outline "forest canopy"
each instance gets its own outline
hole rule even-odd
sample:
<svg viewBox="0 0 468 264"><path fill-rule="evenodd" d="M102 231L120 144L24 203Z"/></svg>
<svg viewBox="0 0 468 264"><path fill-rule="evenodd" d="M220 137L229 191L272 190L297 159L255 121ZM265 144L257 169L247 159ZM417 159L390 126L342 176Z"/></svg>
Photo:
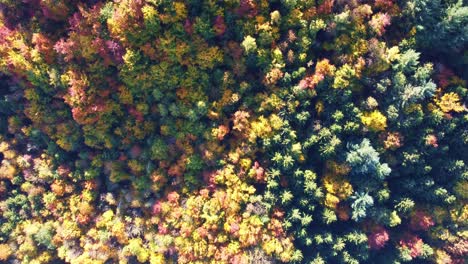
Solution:
<svg viewBox="0 0 468 264"><path fill-rule="evenodd" d="M70 263L74 264L143 263L304 263L311 264L338 263L415 263L462 264L468 261L468 5L463 0L27 0L0 0L0 263Z"/></svg>

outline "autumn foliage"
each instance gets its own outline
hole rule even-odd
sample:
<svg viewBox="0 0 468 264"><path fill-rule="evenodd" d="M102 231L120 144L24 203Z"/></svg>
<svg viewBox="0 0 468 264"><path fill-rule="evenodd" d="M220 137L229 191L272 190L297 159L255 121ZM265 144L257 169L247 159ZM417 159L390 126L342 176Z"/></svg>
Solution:
<svg viewBox="0 0 468 264"><path fill-rule="evenodd" d="M468 256L468 150L467 82L468 8L462 0L321 0L311 1L289 0L191 0L183 1L161 0L0 0L0 263L8 263L314 263L465 263Z"/></svg>

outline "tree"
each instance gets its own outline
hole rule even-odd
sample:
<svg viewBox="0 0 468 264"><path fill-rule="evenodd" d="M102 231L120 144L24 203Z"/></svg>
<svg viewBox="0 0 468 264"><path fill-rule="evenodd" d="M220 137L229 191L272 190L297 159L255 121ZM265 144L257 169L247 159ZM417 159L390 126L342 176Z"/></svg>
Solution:
<svg viewBox="0 0 468 264"><path fill-rule="evenodd" d="M391 169L389 167L386 163L381 164L378 152L370 145L370 140L365 138L360 144L353 144L349 146L350 151L346 154L346 162L349 163L352 169L351 172L353 175L362 177L369 176L382 180L391 173Z"/></svg>

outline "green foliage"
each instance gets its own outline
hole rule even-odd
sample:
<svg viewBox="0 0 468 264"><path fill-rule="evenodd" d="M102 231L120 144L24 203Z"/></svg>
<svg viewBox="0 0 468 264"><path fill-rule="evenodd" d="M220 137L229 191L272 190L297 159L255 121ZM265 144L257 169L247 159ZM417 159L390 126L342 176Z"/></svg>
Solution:
<svg viewBox="0 0 468 264"><path fill-rule="evenodd" d="M164 140L162 138L158 138L154 140L151 146L151 158L155 160L164 160L166 157L167 159L168 151L168 147Z"/></svg>
<svg viewBox="0 0 468 264"><path fill-rule="evenodd" d="M363 139L359 145L355 144L350 146L350 150L346 156L346 160L352 168L352 174L361 177L368 175L372 177L376 177L377 179L382 180L390 174L391 170L386 163L381 164L378 152L370 145L370 141L367 139Z"/></svg>
<svg viewBox="0 0 468 264"><path fill-rule="evenodd" d="M356 221L360 221L362 219L366 217L367 211L368 208L374 205L374 203L373 199L369 194L365 193L355 193L357 194L353 196L350 198L354 200L352 204L351 203L351 207L353 210L352 215L352 219Z"/></svg>

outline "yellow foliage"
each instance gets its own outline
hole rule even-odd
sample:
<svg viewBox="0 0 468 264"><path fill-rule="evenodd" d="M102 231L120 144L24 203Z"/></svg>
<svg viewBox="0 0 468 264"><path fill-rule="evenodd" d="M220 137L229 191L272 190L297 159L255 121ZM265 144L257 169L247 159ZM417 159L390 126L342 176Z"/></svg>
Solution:
<svg viewBox="0 0 468 264"><path fill-rule="evenodd" d="M187 9L184 3L182 2L174 2L174 7L176 14L177 19L182 20L186 18L187 16Z"/></svg>
<svg viewBox="0 0 468 264"><path fill-rule="evenodd" d="M366 40L362 39L358 39L355 43L351 45L352 54L356 57L362 56L364 54L368 51L368 44Z"/></svg>
<svg viewBox="0 0 468 264"><path fill-rule="evenodd" d="M456 112L460 112L464 111L464 107L460 104L460 100L459 95L453 92L451 92L443 95L440 99L441 100L436 100L436 103L440 108L443 112L447 113L452 111Z"/></svg>
<svg viewBox="0 0 468 264"><path fill-rule="evenodd" d="M96 54L96 50L93 48L92 41L93 37L89 36L79 35L78 37L81 49L81 55L86 59L91 60L93 55Z"/></svg>
<svg viewBox="0 0 468 264"><path fill-rule="evenodd" d="M275 130L277 130L281 128L283 124L283 119L277 115L276 114L272 114L269 118L270 119L270 123L271 127Z"/></svg>
<svg viewBox="0 0 468 264"><path fill-rule="evenodd" d="M279 253L283 252L283 247L281 243L276 238L272 238L264 243L263 243L262 247L266 254L269 255L276 254L281 254Z"/></svg>
<svg viewBox="0 0 468 264"><path fill-rule="evenodd" d="M332 87L336 89L341 88L339 89L343 89L347 87L351 84L351 78L355 77L356 73L354 69L348 64L345 64L337 70L335 75L335 79Z"/></svg>
<svg viewBox="0 0 468 264"><path fill-rule="evenodd" d="M387 119L380 111L376 110L374 110L374 111L366 113L361 116L361 122L372 131L384 131L387 126L387 122L386 124Z"/></svg>
<svg viewBox="0 0 468 264"><path fill-rule="evenodd" d="M44 252L36 258L29 263L32 264L37 264L50 263L52 259L52 257L49 252Z"/></svg>
<svg viewBox="0 0 468 264"><path fill-rule="evenodd" d="M240 247L241 249L239 242L233 241L228 244L227 251L228 253L233 255L239 253L240 251Z"/></svg>
<svg viewBox="0 0 468 264"><path fill-rule="evenodd" d="M143 263L147 261L149 257L149 252L143 247L143 243L141 239L142 238L135 238L130 240L129 240L128 244L123 249L123 251L124 255L129 256L135 256L140 263Z"/></svg>
<svg viewBox="0 0 468 264"><path fill-rule="evenodd" d="M8 60L12 65L14 68L23 72L27 72L32 70L32 66L31 64L22 54L18 53L17 53L12 50L12 51L9 52L9 60Z"/></svg>
<svg viewBox="0 0 468 264"><path fill-rule="evenodd" d="M157 254L153 253L152 255L151 253L150 260L150 264L163 264L167 263L164 257L165 256L161 254Z"/></svg>
<svg viewBox="0 0 468 264"><path fill-rule="evenodd" d="M73 150L72 149L72 145L70 141L69 142L69 138L61 137L56 140L57 145L58 145L63 149L69 151Z"/></svg>
<svg viewBox="0 0 468 264"><path fill-rule="evenodd" d="M315 104L315 109L318 115L319 113L319 115L323 112L324 108L324 105L322 101L317 101L316 106Z"/></svg>
<svg viewBox="0 0 468 264"><path fill-rule="evenodd" d="M348 181L342 177L337 175L327 175L324 179L324 186L328 193L334 194L335 195L341 199L345 199L351 195L353 191L353 188L349 181Z"/></svg>
<svg viewBox="0 0 468 264"><path fill-rule="evenodd" d="M272 129L269 123L271 123L264 116L260 116L257 120L252 122L251 131L250 137L249 138L251 142L254 142L257 137L263 138L267 137L271 134L272 130Z"/></svg>
<svg viewBox="0 0 468 264"><path fill-rule="evenodd" d="M112 210L108 210L102 214L100 220L96 223L96 227L100 228L113 225L111 223L112 219L113 221L114 216L114 212Z"/></svg>
<svg viewBox="0 0 468 264"><path fill-rule="evenodd" d="M447 216L448 216L448 212L446 208L438 206L436 206L432 211L432 215L434 218L435 222L439 224L446 220Z"/></svg>
<svg viewBox="0 0 468 264"><path fill-rule="evenodd" d="M466 205L463 205L459 208L454 208L450 210L450 215L453 221L455 222L462 223L466 223L468 220L468 204L464 204Z"/></svg>
<svg viewBox="0 0 468 264"><path fill-rule="evenodd" d="M9 144L7 142L3 141L0 143L0 152L2 152L2 153L9 149Z"/></svg>
<svg viewBox="0 0 468 264"><path fill-rule="evenodd" d="M330 63L328 59L323 59L319 61L318 61L315 69L316 73L326 76L334 76L336 69L336 67Z"/></svg>
<svg viewBox="0 0 468 264"><path fill-rule="evenodd" d="M400 55L400 51L398 47L399 46L395 46L387 50L387 58L389 62L392 62L398 59L399 59Z"/></svg>
<svg viewBox="0 0 468 264"><path fill-rule="evenodd" d="M15 254L19 259L22 259L28 257L35 256L37 252L37 249L33 240L29 237L27 237L22 244L20 244Z"/></svg>
<svg viewBox="0 0 468 264"><path fill-rule="evenodd" d="M342 176L347 175L350 171L351 170L350 167L344 164L340 164L336 162L332 161L330 161L326 163L326 168L329 173L338 175Z"/></svg>
<svg viewBox="0 0 468 264"><path fill-rule="evenodd" d="M404 108L404 113L407 114L418 112L422 112L423 110L422 105L420 104L412 104Z"/></svg>
<svg viewBox="0 0 468 264"><path fill-rule="evenodd" d="M133 104L133 97L129 89L123 85L118 88L119 90L119 98L121 102L121 103L126 104Z"/></svg>
<svg viewBox="0 0 468 264"><path fill-rule="evenodd" d="M51 179L53 178L53 174L51 170L52 166L52 162L45 154L41 155L41 158L38 158L34 159L34 168L35 170L38 174L39 178L44 179L44 180Z"/></svg>
<svg viewBox="0 0 468 264"><path fill-rule="evenodd" d="M5 159L11 160L16 158L16 152L13 150L7 150L3 152L4 158Z"/></svg>
<svg viewBox="0 0 468 264"><path fill-rule="evenodd" d="M143 164L140 161L136 160L133 159L133 160L128 161L128 167L130 168L131 172L135 174L139 174L143 172L145 168Z"/></svg>
<svg viewBox="0 0 468 264"><path fill-rule="evenodd" d="M327 162L326 166L327 170L326 174L323 179L323 184L324 188L327 192L325 198L325 206L332 208L336 208L337 204L342 200L344 200L351 196L353 192L353 188L350 182L346 179L346 175L350 172L350 168L344 165L339 164L335 162L331 161L332 162Z"/></svg>
<svg viewBox="0 0 468 264"><path fill-rule="evenodd" d="M435 251L435 262L438 264L448 264L452 263L452 259L451 259L450 255L449 255L444 251L439 249Z"/></svg>
<svg viewBox="0 0 468 264"><path fill-rule="evenodd" d="M279 110L283 107L285 106L285 102L279 97L274 93L273 93L268 97L263 98L260 108L260 109L269 110Z"/></svg>
<svg viewBox="0 0 468 264"><path fill-rule="evenodd" d="M197 55L197 62L202 68L206 68L211 69L215 66L216 63L222 62L223 58L223 54L221 50L219 48L215 47L208 47L200 51Z"/></svg>
<svg viewBox="0 0 468 264"><path fill-rule="evenodd" d="M326 207L332 208L336 208L339 202L339 198L334 195L327 193L325 197L325 201L324 203Z"/></svg>
<svg viewBox="0 0 468 264"><path fill-rule="evenodd" d="M457 195L458 195L463 199L468 199L468 181L464 180L465 181L461 181L457 182L454 189Z"/></svg>
<svg viewBox="0 0 468 264"><path fill-rule="evenodd" d="M240 160L240 164L243 169L246 170L250 169L252 165L252 160L248 158L243 158Z"/></svg>
<svg viewBox="0 0 468 264"><path fill-rule="evenodd" d="M9 162L5 160L4 160L1 165L0 168L0 173L1 171L0 178L1 179L13 179L17 171L15 167Z"/></svg>
<svg viewBox="0 0 468 264"><path fill-rule="evenodd" d="M154 19L158 14L157 10L152 6L150 5L144 5L141 10L143 14L143 17L145 21L150 21Z"/></svg>
<svg viewBox="0 0 468 264"><path fill-rule="evenodd" d="M0 260L2 261L6 261L12 253L12 251L10 247L6 244L0 244Z"/></svg>

